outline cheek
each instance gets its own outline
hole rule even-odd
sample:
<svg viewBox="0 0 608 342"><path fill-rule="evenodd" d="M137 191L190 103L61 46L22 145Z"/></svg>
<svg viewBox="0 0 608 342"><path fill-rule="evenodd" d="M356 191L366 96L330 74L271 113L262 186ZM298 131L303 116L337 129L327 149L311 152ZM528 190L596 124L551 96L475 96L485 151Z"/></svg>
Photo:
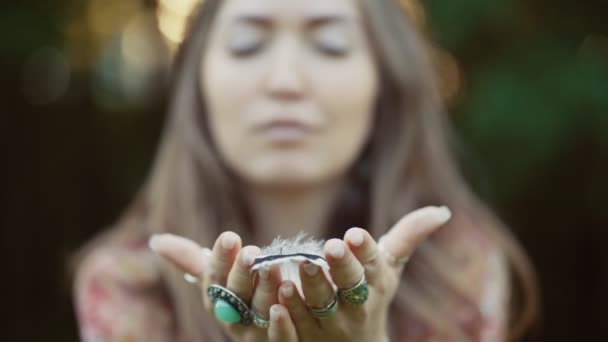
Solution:
<svg viewBox="0 0 608 342"><path fill-rule="evenodd" d="M202 84L203 94L209 113L210 119L217 120L229 119L234 120L238 119L238 104L244 99L246 92L244 88L244 79L238 75L227 61L216 53L210 53L201 68L200 76Z"/></svg>
<svg viewBox="0 0 608 342"><path fill-rule="evenodd" d="M330 124L330 133L326 145L335 155L350 159L341 162L352 161L356 156L369 136L373 125L374 107L378 90L378 77L374 66L370 59L362 56L349 62L332 67L315 69L315 96L327 113Z"/></svg>
<svg viewBox="0 0 608 342"><path fill-rule="evenodd" d="M211 51L201 69L203 92L206 104L208 120L212 137L223 159L231 169L245 179L256 183L263 182L269 177L277 177L277 172L301 168L303 164L301 156L290 154L282 154L267 148L251 134L251 120L256 101L259 100L259 75L255 68L237 63L232 63L221 53ZM245 73L249 77L242 77Z"/></svg>
<svg viewBox="0 0 608 342"><path fill-rule="evenodd" d="M208 120L212 136L222 155L238 158L239 156L231 156L240 152L242 143L240 138L244 135L245 128L241 104L246 102L250 96L251 88L249 81L238 72L221 55L210 53L201 68L201 78L203 93L207 109Z"/></svg>

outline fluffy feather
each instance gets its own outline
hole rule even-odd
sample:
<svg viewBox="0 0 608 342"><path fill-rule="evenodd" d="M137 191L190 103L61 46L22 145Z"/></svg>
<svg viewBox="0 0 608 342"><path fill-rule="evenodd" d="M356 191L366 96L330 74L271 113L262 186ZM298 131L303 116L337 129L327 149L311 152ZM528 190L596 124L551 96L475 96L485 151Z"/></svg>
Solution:
<svg viewBox="0 0 608 342"><path fill-rule="evenodd" d="M276 237L270 245L262 248L259 256L255 258L251 271L256 271L263 267L268 268L274 265L278 265L280 269L282 280L290 280L294 282L298 288L299 292L302 294L301 284L298 267L301 262L308 261L321 267L328 276L329 266L323 255L323 247L324 241L308 237L306 233L301 232L293 238Z"/></svg>

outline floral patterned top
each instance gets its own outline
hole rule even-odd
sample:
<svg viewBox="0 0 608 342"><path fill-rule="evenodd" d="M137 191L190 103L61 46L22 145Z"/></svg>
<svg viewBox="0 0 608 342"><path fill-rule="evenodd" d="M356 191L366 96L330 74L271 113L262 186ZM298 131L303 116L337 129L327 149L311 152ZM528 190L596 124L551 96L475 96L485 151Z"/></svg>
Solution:
<svg viewBox="0 0 608 342"><path fill-rule="evenodd" d="M148 250L146 240L98 247L83 260L77 273L74 290L76 312L82 341L87 342L134 342L138 341L157 342L176 341L176 332L172 308L168 295L163 289L157 264L157 258ZM485 342L506 341L507 310L509 297L508 274L504 258L497 249L479 239L473 237L460 246L456 252L461 253L472 247L482 247L487 257L483 263L471 263L472 267L463 271L468 273L466 278L474 292L479 294L478 303L481 314L481 329L477 324L471 340ZM401 326L403 341L414 342L445 341L451 339L438 336L419 321L407 317ZM456 311L454 319L464 328L472 319L470 310Z"/></svg>

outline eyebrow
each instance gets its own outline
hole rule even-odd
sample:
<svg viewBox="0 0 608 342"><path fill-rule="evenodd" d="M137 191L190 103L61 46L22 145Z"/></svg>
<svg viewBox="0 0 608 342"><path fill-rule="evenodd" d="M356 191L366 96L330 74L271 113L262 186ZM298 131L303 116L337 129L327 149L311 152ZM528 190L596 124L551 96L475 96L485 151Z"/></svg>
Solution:
<svg viewBox="0 0 608 342"><path fill-rule="evenodd" d="M313 16L309 17L306 21L308 26L313 28L327 24L334 23L347 23L350 19L344 16L338 15L319 15L317 16Z"/></svg>
<svg viewBox="0 0 608 342"><path fill-rule="evenodd" d="M329 14L327 15L311 15L306 17L305 22L307 27L313 28L333 23L347 23L353 19L343 15L333 15ZM236 22L242 22L251 24L256 26L267 27L271 27L273 24L273 20L271 16L249 14L245 15L238 16L233 20Z"/></svg>

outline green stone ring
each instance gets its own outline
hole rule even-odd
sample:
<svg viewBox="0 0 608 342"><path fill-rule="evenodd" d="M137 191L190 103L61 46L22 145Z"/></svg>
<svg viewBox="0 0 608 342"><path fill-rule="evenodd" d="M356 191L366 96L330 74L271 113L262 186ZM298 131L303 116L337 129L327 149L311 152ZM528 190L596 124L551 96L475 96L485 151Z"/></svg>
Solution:
<svg viewBox="0 0 608 342"><path fill-rule="evenodd" d="M250 325L253 321L253 314L244 301L231 291L219 285L211 285L207 290L208 295L213 305L214 313L218 320L230 324L239 323L245 325Z"/></svg>
<svg viewBox="0 0 608 342"><path fill-rule="evenodd" d="M360 305L364 303L368 298L369 290L367 281L364 274L361 279L357 284L352 287L348 289L338 289L338 295L341 301L354 305Z"/></svg>

